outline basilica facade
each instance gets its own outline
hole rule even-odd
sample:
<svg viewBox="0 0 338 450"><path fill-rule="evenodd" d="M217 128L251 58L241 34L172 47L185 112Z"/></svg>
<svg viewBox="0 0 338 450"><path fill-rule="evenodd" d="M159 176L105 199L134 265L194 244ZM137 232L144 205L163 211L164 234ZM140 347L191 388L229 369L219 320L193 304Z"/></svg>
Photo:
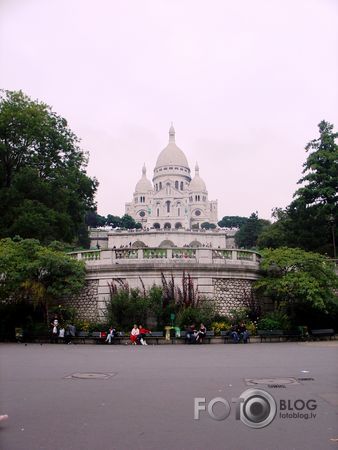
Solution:
<svg viewBox="0 0 338 450"><path fill-rule="evenodd" d="M147 178L146 167L142 167L142 176L136 185L133 200L125 205L125 213L129 215L142 224L144 229L181 229L190 230L199 229L203 223L207 222L217 225L217 201L208 201L208 193L205 183L199 173L199 168L196 163L194 177L192 178L188 162L184 153L176 144L174 127L171 126L169 132L169 143L159 154L154 170L152 182Z"/></svg>

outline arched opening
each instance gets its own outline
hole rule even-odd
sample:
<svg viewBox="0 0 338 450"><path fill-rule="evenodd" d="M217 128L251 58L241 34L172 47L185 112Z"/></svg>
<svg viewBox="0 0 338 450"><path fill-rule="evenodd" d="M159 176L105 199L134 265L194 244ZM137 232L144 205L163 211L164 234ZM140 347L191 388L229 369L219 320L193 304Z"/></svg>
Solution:
<svg viewBox="0 0 338 450"><path fill-rule="evenodd" d="M160 224L158 223L154 223L153 226L155 229L160 229Z"/></svg>
<svg viewBox="0 0 338 450"><path fill-rule="evenodd" d="M169 240L165 240L160 243L159 247L163 248L164 247L175 247L175 244L171 241Z"/></svg>
<svg viewBox="0 0 338 450"><path fill-rule="evenodd" d="M179 189L179 182L177 181L175 181L175 189Z"/></svg>
<svg viewBox="0 0 338 450"><path fill-rule="evenodd" d="M203 246L202 245L199 241L195 240L193 241L189 244L189 247L195 247L193 248L199 247Z"/></svg>
<svg viewBox="0 0 338 450"><path fill-rule="evenodd" d="M181 180L180 185L180 189L183 190L183 183Z"/></svg>
<svg viewBox="0 0 338 450"><path fill-rule="evenodd" d="M181 229L182 228L182 224L179 222L178 221L175 225L175 229Z"/></svg>
<svg viewBox="0 0 338 450"><path fill-rule="evenodd" d="M138 240L136 241L132 244L133 249L134 248L139 248L146 247L146 244L143 242L139 240Z"/></svg>
<svg viewBox="0 0 338 450"><path fill-rule="evenodd" d="M167 213L170 213L170 201L166 201L165 203L166 205L166 209Z"/></svg>
<svg viewBox="0 0 338 450"><path fill-rule="evenodd" d="M164 229L171 229L171 224L167 222L167 223L164 224Z"/></svg>

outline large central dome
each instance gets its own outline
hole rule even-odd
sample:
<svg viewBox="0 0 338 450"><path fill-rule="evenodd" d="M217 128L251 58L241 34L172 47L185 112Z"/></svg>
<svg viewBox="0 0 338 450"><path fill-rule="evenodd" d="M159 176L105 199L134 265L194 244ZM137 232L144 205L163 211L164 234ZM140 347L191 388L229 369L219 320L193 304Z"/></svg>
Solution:
<svg viewBox="0 0 338 450"><path fill-rule="evenodd" d="M184 167L189 169L188 161L185 155L181 149L176 145L175 140L175 131L173 126L171 126L169 132L169 142L167 146L162 150L157 159L155 170L161 167L166 166L179 166Z"/></svg>

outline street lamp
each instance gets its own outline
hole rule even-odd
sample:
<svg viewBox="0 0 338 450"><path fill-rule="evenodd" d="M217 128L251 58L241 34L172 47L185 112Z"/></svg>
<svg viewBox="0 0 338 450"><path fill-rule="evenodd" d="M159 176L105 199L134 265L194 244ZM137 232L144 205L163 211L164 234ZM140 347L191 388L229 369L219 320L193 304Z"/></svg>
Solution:
<svg viewBox="0 0 338 450"><path fill-rule="evenodd" d="M329 218L329 220L331 227L332 238L333 250L333 257L336 261L336 251L335 234L335 217L331 214Z"/></svg>

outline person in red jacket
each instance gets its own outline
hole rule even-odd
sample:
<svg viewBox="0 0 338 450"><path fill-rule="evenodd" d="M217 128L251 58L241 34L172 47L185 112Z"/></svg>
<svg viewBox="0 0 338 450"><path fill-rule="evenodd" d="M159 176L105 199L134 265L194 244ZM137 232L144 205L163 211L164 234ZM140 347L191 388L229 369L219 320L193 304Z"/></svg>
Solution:
<svg viewBox="0 0 338 450"><path fill-rule="evenodd" d="M151 331L147 329L146 329L141 325L139 325L139 332L138 340L141 345L147 345L147 341L146 343L145 338L147 334L151 334Z"/></svg>

